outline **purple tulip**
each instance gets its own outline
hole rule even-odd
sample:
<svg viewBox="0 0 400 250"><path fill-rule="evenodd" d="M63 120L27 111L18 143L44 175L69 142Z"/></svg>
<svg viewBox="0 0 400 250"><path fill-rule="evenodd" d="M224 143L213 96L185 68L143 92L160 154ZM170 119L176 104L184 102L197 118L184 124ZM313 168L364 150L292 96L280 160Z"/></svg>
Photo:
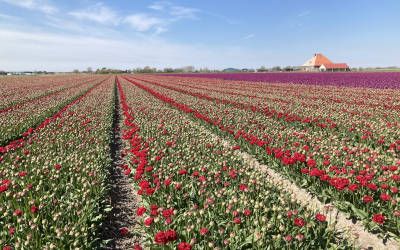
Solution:
<svg viewBox="0 0 400 250"><path fill-rule="evenodd" d="M330 85L344 87L361 87L378 88L385 89L383 88L400 89L400 72L339 72L331 73L327 72L321 73L311 73L295 72L293 73L223 73L177 74L164 74L170 76L186 76L191 77L214 78L229 80L253 81L258 82L281 83L306 84L307 85Z"/></svg>

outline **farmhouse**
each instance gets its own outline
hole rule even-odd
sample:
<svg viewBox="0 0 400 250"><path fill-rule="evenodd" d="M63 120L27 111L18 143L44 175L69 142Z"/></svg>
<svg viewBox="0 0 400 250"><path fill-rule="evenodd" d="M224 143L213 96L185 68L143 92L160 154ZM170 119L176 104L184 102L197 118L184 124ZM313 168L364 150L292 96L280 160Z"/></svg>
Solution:
<svg viewBox="0 0 400 250"><path fill-rule="evenodd" d="M321 71L350 71L349 66L345 63L334 63L321 53L315 53L313 57L306 61L300 68L304 71L312 72Z"/></svg>

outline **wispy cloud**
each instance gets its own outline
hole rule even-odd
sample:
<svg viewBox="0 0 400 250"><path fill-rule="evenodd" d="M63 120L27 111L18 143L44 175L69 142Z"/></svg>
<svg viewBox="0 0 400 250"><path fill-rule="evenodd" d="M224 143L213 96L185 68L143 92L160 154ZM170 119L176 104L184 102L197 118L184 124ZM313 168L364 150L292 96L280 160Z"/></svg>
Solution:
<svg viewBox="0 0 400 250"><path fill-rule="evenodd" d="M99 38L86 35L57 34L46 32L35 32L30 30L0 29L0 55L0 69L9 71L22 70L32 70L65 71L76 69L85 69L90 66L94 68L107 67L124 69L148 65L159 67L179 67L185 65L192 65L196 67L203 67L222 68L230 66L235 67L247 66L254 67L263 63L268 56L267 51L250 50L240 47L220 47L205 45L176 43L153 37L141 37L130 39ZM243 65L243 61L253 63L250 65Z"/></svg>
<svg viewBox="0 0 400 250"><path fill-rule="evenodd" d="M163 26L166 26L167 22L164 20L160 18L154 17L144 13L138 13L140 14L135 14L125 17L123 21L128 24L136 30L142 32L148 31L152 29L155 29L159 31L166 31L164 30L159 30L162 28L167 29Z"/></svg>
<svg viewBox="0 0 400 250"><path fill-rule="evenodd" d="M98 3L94 5L82 10L78 10L70 12L69 11L69 15L81 20L87 20L95 22L102 24L109 24L116 25L119 23L120 19L115 11L101 3Z"/></svg>
<svg viewBox="0 0 400 250"><path fill-rule="evenodd" d="M122 14L100 2L94 5L84 9L72 11L67 14L74 17L77 19L90 21L105 25L112 25L117 26L125 24L128 25L138 32L150 32L157 35L167 31L169 26L174 22L184 19L195 19L198 11L197 9L175 5L166 1L159 2L156 2L147 7L157 13L148 11L136 13L132 13L124 16ZM69 22L69 27L74 26L73 24Z"/></svg>
<svg viewBox="0 0 400 250"><path fill-rule="evenodd" d="M152 4L148 6L148 8L157 11L165 13L168 15L172 16L173 18L180 19L188 18L189 19L195 19L197 18L197 14L201 12L199 9L188 7L183 6L174 4L168 1L160 1Z"/></svg>
<svg viewBox="0 0 400 250"><path fill-rule="evenodd" d="M140 32L154 31L154 34L158 34L168 31L168 26L173 23L182 19L197 19L197 14L200 10L193 8L176 5L168 1L157 1L147 7L150 9L160 14L156 16L150 13L138 13L129 15L124 18L122 22L129 24L131 27Z"/></svg>
<svg viewBox="0 0 400 250"><path fill-rule="evenodd" d="M200 10L193 8L186 7L180 6L172 6L170 9L169 13L173 16L177 18L188 18L193 19L197 18L197 13L201 12L200 11Z"/></svg>
<svg viewBox="0 0 400 250"><path fill-rule="evenodd" d="M159 11L163 11L170 3L165 1L159 1L161 2L156 2L148 6L148 8Z"/></svg>
<svg viewBox="0 0 400 250"><path fill-rule="evenodd" d="M77 32L81 33L85 31L84 26L78 22L72 19L71 18L67 19L51 16L49 17L47 17L47 18L44 22L45 25L51 27L61 30L68 31Z"/></svg>
<svg viewBox="0 0 400 250"><path fill-rule="evenodd" d="M209 15L201 10L163 2L163 7L149 6L145 9L128 12L113 8L102 2L81 9L59 10L56 16L52 12L40 10L42 14L39 22L31 22L28 16L18 16L24 23L9 21L0 22L0 68L4 70L33 70L38 69L55 70L71 70L75 68L84 69L90 66L95 68L100 67L129 68L148 65L159 67L178 67L184 65L193 65L199 67L211 67L218 68L228 66L238 67L243 61L260 62L250 54L264 59L267 55L247 51L243 48L235 48L211 46L194 43L179 43L166 40L157 35L171 29L175 23L184 20L198 19L203 15ZM13 17L4 14L0 14L0 20ZM24 5L26 9L39 10L31 5ZM34 0L25 2L34 3L43 2L46 0ZM137 32L126 32L126 27L130 27ZM9 0L0 0L4 2L12 2Z"/></svg>
<svg viewBox="0 0 400 250"><path fill-rule="evenodd" d="M10 21L19 20L20 18L16 16L13 16L5 14L0 13L0 19L2 19Z"/></svg>
<svg viewBox="0 0 400 250"><path fill-rule="evenodd" d="M227 23L231 25L236 25L240 23L238 20L234 19L231 18L223 15L208 11L201 11L201 13L205 14L214 18L216 18L222 20L222 21Z"/></svg>
<svg viewBox="0 0 400 250"><path fill-rule="evenodd" d="M242 38L245 40L247 40L255 37L255 34L249 34L245 36Z"/></svg>
<svg viewBox="0 0 400 250"><path fill-rule="evenodd" d="M109 36L116 37L121 34L115 27L111 25L103 26L104 25L94 26L90 24L92 23L87 23L77 20L69 18L49 16L43 23L48 27L54 28L58 31L62 31L66 33L86 35L89 34L93 36L100 37L111 37Z"/></svg>
<svg viewBox="0 0 400 250"><path fill-rule="evenodd" d="M204 52L199 53L203 49L196 49L191 45L174 44L160 39L139 38L133 39L123 39L101 38L84 35L80 35L56 34L44 32L20 31L0 29L0 36L5 38L0 40L0 68L7 70L28 70L43 69L59 71L57 70L71 70L75 68L84 69L89 66L96 68L102 67L121 68L130 68L147 65L158 66L166 65L174 66L185 65L190 61L189 58L201 56Z"/></svg>
<svg viewBox="0 0 400 250"><path fill-rule="evenodd" d="M311 13L311 11L307 11L309 10L305 11L304 11L298 14L298 17L302 17L309 16Z"/></svg>
<svg viewBox="0 0 400 250"><path fill-rule="evenodd" d="M48 14L53 14L57 12L58 8L44 0L0 0L2 2L19 7L31 10L38 11Z"/></svg>

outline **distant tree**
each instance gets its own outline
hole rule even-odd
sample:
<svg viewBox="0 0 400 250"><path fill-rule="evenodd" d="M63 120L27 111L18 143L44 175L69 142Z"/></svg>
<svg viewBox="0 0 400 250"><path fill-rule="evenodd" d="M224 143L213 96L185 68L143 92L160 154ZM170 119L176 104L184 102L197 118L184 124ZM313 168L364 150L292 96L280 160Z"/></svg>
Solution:
<svg viewBox="0 0 400 250"><path fill-rule="evenodd" d="M102 74L106 74L107 73L107 69L108 68L104 67L100 69L99 73Z"/></svg>
<svg viewBox="0 0 400 250"><path fill-rule="evenodd" d="M73 72L74 73L79 73L79 70L78 69L74 69Z"/></svg>
<svg viewBox="0 0 400 250"><path fill-rule="evenodd" d="M282 71L281 67L279 66L274 66L273 68L272 66L272 71Z"/></svg>
<svg viewBox="0 0 400 250"><path fill-rule="evenodd" d="M200 72L204 73L203 72L207 73L205 72L210 72L210 71L206 66L205 68L201 68L197 71Z"/></svg>
<svg viewBox="0 0 400 250"><path fill-rule="evenodd" d="M153 68L149 66L145 66L142 71L141 73L155 73L157 69L155 68Z"/></svg>
<svg viewBox="0 0 400 250"><path fill-rule="evenodd" d="M166 73L173 73L174 71L174 69L172 68L164 68L163 72Z"/></svg>
<svg viewBox="0 0 400 250"><path fill-rule="evenodd" d="M93 71L91 67L88 67L87 69L87 73L93 73Z"/></svg>
<svg viewBox="0 0 400 250"><path fill-rule="evenodd" d="M283 68L283 71L293 71L294 70L292 66L287 66Z"/></svg>
<svg viewBox="0 0 400 250"><path fill-rule="evenodd" d="M194 66L186 66L182 68L182 71L186 73L194 72L195 70Z"/></svg>
<svg viewBox="0 0 400 250"><path fill-rule="evenodd" d="M142 73L151 73L152 72L152 68L149 66L145 66L142 71Z"/></svg>
<svg viewBox="0 0 400 250"><path fill-rule="evenodd" d="M261 66L261 67L257 69L257 72L267 72L268 70L265 66Z"/></svg>
<svg viewBox="0 0 400 250"><path fill-rule="evenodd" d="M158 69L153 67L147 66L146 66L143 68L138 67L132 70L131 72L136 73L158 73L156 72L160 73L163 71L159 70L156 70Z"/></svg>
<svg viewBox="0 0 400 250"><path fill-rule="evenodd" d="M183 73L183 69L181 68L175 68L174 71L174 73Z"/></svg>
<svg viewBox="0 0 400 250"><path fill-rule="evenodd" d="M100 69L98 69L94 72L97 74L114 74L123 73L127 73L130 71L126 70L114 69L109 69L105 67L104 67Z"/></svg>

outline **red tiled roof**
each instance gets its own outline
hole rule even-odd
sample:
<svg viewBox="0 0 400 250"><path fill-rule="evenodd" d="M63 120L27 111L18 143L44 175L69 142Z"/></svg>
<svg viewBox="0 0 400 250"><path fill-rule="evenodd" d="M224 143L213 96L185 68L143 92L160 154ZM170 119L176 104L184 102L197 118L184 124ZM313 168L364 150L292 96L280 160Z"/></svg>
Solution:
<svg viewBox="0 0 400 250"><path fill-rule="evenodd" d="M315 53L315 57L314 66L318 66L318 67L322 65L322 64L326 65L327 64L335 64L326 57L322 54L321 53L317 53L316 55Z"/></svg>
<svg viewBox="0 0 400 250"><path fill-rule="evenodd" d="M345 63L335 63L325 64L324 62L323 66L324 65L326 69L346 69L350 67Z"/></svg>

